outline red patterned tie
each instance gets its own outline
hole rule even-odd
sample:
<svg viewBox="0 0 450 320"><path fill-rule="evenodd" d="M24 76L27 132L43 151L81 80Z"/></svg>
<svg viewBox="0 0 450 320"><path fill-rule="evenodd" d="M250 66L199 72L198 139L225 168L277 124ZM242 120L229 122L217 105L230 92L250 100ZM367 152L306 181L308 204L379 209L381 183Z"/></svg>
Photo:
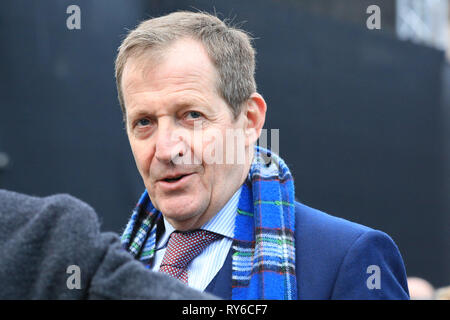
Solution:
<svg viewBox="0 0 450 320"><path fill-rule="evenodd" d="M204 230L197 230L189 232L180 232L176 231L171 234L159 271L178 279L187 284L188 282L188 277L187 268L188 264L204 250L209 244L222 237L221 235Z"/></svg>

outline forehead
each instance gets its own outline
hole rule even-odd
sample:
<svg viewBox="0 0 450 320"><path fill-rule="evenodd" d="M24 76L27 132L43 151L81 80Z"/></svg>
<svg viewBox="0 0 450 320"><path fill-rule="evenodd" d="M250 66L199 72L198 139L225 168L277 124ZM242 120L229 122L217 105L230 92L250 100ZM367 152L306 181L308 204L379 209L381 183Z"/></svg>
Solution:
<svg viewBox="0 0 450 320"><path fill-rule="evenodd" d="M121 82L125 100L136 93L145 92L150 92L166 94L173 92L185 90L206 94L213 94L217 93L217 71L208 55L206 50L200 42L189 38L186 38L175 41L162 51L152 52L145 52L137 56L130 57L125 65Z"/></svg>

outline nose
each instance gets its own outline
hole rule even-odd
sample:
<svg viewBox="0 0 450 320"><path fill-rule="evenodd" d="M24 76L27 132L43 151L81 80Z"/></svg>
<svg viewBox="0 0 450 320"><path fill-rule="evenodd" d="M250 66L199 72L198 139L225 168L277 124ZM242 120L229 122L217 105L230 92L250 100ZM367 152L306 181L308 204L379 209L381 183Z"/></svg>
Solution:
<svg viewBox="0 0 450 320"><path fill-rule="evenodd" d="M187 148L185 138L186 136L181 129L178 129L168 118L164 121L159 121L158 126L157 139L155 147L155 156L157 160L166 164L175 164L177 159L183 157L186 153Z"/></svg>

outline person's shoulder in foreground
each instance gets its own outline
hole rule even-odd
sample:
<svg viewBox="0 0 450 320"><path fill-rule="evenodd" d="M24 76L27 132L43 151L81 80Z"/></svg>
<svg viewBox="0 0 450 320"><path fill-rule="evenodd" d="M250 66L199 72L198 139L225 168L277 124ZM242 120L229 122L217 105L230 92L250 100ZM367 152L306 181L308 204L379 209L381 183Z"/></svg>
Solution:
<svg viewBox="0 0 450 320"><path fill-rule="evenodd" d="M202 293L162 274L149 271L141 264L133 259L121 246L118 236L113 233L100 233L96 214L92 208L83 202L69 195L56 195L43 198L33 197L0 189L0 299L211 299L215 296ZM77 279L73 278L76 272Z"/></svg>
<svg viewBox="0 0 450 320"><path fill-rule="evenodd" d="M296 201L295 207L296 215L296 234L295 238L297 255L296 263L298 286L298 295L300 299L409 299L406 272L400 253L395 243L386 233L340 218L324 213Z"/></svg>

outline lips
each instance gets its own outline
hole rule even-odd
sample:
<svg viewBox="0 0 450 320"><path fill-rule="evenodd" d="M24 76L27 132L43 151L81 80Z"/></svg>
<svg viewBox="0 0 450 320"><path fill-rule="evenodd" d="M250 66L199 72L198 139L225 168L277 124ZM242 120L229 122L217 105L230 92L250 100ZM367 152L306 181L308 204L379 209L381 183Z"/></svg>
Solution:
<svg viewBox="0 0 450 320"><path fill-rule="evenodd" d="M171 182L175 182L180 180L184 177L193 174L191 173L180 173L178 174L174 174L168 175L165 177L159 180L159 181L163 181L171 183Z"/></svg>
<svg viewBox="0 0 450 320"><path fill-rule="evenodd" d="M173 192L183 190L187 187L195 174L193 173L181 173L179 174L172 174L167 176L163 178L158 181L158 184L163 191L168 192Z"/></svg>
<svg viewBox="0 0 450 320"><path fill-rule="evenodd" d="M183 177L185 176L184 175L174 178L170 178L164 179L164 181L169 182L174 182L179 180Z"/></svg>

